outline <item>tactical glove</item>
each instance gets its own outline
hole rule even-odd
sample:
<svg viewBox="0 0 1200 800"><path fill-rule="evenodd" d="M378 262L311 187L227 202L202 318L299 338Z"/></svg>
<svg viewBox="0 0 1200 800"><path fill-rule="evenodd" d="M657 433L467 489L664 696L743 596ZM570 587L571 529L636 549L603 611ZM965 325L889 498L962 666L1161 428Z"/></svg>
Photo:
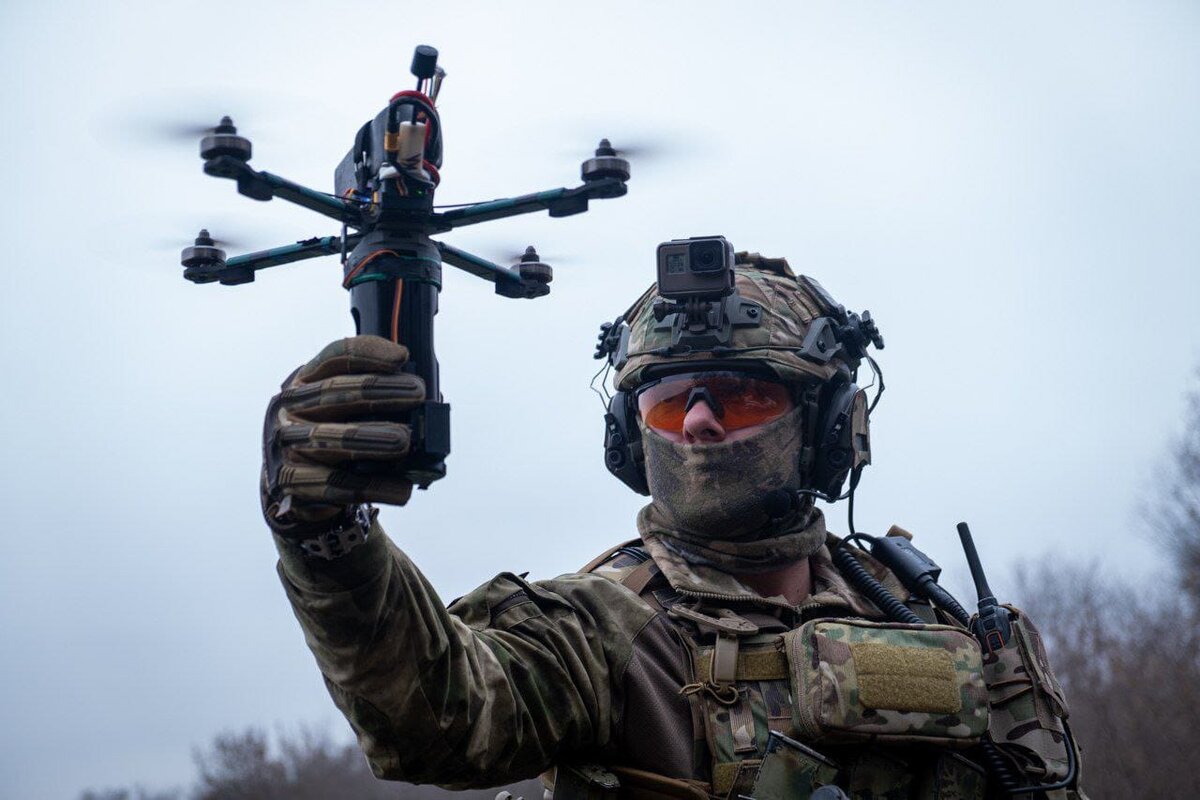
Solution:
<svg viewBox="0 0 1200 800"><path fill-rule="evenodd" d="M408 358L407 348L376 336L359 336L334 342L285 380L279 393L270 402L265 419L263 439L264 464L261 487L264 516L274 532L293 539L324 531L345 517L351 504L377 502L404 505L411 495L412 484L402 477L403 459L410 451L411 432L407 425L388 420L423 403L426 388L420 377L400 371Z"/></svg>

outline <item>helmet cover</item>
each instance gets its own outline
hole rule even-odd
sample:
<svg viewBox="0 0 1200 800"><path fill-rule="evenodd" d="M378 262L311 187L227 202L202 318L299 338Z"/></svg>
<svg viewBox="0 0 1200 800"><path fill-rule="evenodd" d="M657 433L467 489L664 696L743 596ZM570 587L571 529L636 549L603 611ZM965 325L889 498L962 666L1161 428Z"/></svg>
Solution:
<svg viewBox="0 0 1200 800"><path fill-rule="evenodd" d="M662 324L655 319L652 306L657 294L657 285L652 285L624 316L630 330L624 362L619 364L614 383L618 390L631 390L646 382L653 373L675 370L715 368L714 361L732 369L742 362L748 367L765 369L786 383L825 383L849 365L837 357L822 363L801 356L799 352L813 319L845 313L813 279L795 275L784 258L765 258L756 253L735 253L735 289L741 299L759 305L759 325L751 327L734 327L729 346L710 350L670 349L672 334L669 319Z"/></svg>

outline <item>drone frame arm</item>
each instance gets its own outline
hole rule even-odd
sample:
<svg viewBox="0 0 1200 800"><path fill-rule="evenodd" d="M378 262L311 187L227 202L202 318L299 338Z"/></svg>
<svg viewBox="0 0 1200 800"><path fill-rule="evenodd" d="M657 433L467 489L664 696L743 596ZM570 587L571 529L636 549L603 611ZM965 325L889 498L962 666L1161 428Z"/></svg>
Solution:
<svg viewBox="0 0 1200 800"><path fill-rule="evenodd" d="M361 234L351 234L344 238L335 236L315 237L290 244L233 257L225 261L185 268L184 277L196 283L206 283L217 281L225 285L235 285L253 281L258 270L322 256L336 254L352 249L361 238Z"/></svg>
<svg viewBox="0 0 1200 800"><path fill-rule="evenodd" d="M226 266L248 268L256 270L285 264L321 256L340 253L343 249L343 238L336 236L315 237L290 244L233 257L227 260ZM357 234L351 234L345 237L345 250L351 250L362 237Z"/></svg>
<svg viewBox="0 0 1200 800"><path fill-rule="evenodd" d="M205 173L217 177L229 178L237 182L239 193L256 200L267 201L277 197L355 227L362 227L362 207L360 203L346 200L311 189L268 172L254 170L245 161L233 156L223 155L206 160L204 166Z"/></svg>
<svg viewBox="0 0 1200 800"><path fill-rule="evenodd" d="M435 215L437 220L449 229L547 209L551 217L563 217L587 211L589 199L613 198L622 196L628 191L625 182L616 178L594 179L574 188L558 188L515 197L490 201L455 209Z"/></svg>
<svg viewBox="0 0 1200 800"><path fill-rule="evenodd" d="M502 284L521 284L522 280L520 275L516 270L499 265L475 255L440 241L434 241L440 252L443 262L459 268L471 274L497 284L499 293Z"/></svg>

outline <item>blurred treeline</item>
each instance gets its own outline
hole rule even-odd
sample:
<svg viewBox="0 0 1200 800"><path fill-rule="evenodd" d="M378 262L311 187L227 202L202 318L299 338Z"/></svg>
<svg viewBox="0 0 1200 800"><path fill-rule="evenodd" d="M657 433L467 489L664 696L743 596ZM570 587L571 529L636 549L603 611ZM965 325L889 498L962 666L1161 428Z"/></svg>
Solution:
<svg viewBox="0 0 1200 800"><path fill-rule="evenodd" d="M1084 788L1092 799L1143 797L1181 798L1200 797L1200 774L1191 757L1200 723L1200 394L1191 396L1182 433L1171 449L1161 490L1141 515L1149 523L1145 529L1131 529L1130 536L1156 536L1164 554L1161 574L1150 582L1132 582L1105 571L1103 563L1039 561L1021 570L1020 603L1046 637L1052 661L1070 702L1070 725L1084 752ZM199 779L186 791L151 792L138 788L83 792L79 800L323 800L330 798L431 800L455 797L492 800L497 790L451 793L434 788L376 781L355 745L333 744L328 737L308 732L279 736L274 748L262 730L220 736L195 755ZM509 789L527 800L539 800L541 785L531 781ZM1120 553L1109 553L1104 560L1120 559Z"/></svg>
<svg viewBox="0 0 1200 800"><path fill-rule="evenodd" d="M1200 389L1190 397L1183 428L1166 461L1161 488L1138 515L1148 523L1145 529L1131 528L1130 537L1154 535L1164 554L1161 572L1150 580L1132 581L1117 578L1111 564L1119 564L1121 553L1104 553L1102 562L1065 564L1041 562L1022 571L1022 602L1046 638L1051 660L1067 694L1070 710L1069 722L1084 751L1084 787L1092 798L1164 797L1200 798L1200 774L1193 757L1200 717Z"/></svg>
<svg viewBox="0 0 1200 800"><path fill-rule="evenodd" d="M207 748L194 753L198 776L194 786L187 790L150 791L140 787L85 791L78 800L258 800L450 800L494 800L499 789L451 792L430 786L421 786L376 780L356 744L335 743L325 734L305 728L294 734L280 733L273 739L260 729L252 728L240 733L227 733L217 736ZM509 788L511 792L528 800L541 800L543 791L540 781L529 781Z"/></svg>

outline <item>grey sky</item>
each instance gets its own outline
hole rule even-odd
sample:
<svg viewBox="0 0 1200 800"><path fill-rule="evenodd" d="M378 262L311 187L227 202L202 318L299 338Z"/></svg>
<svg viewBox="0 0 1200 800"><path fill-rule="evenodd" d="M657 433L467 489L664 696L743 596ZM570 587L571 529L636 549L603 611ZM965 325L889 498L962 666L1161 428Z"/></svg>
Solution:
<svg viewBox="0 0 1200 800"><path fill-rule="evenodd" d="M654 245L667 238L722 233L739 247L787 257L853 309L870 308L885 334L887 393L872 424L876 457L858 494L857 525L870 532L899 522L962 584L954 522L970 520L1001 592L1012 584L999 576L1024 554L1106 558L1112 568L1152 575L1156 561L1141 523L1199 354L1200 243L1200 14L1193 3L639 3L208 3L6 3L0 11L4 247L0 358L7 398L0 416L0 497L8 511L0 573L0 796L71 799L83 787L138 781L161 787L190 780L189 747L225 727L327 720L342 731L278 585L256 495L261 410L285 374L351 326L334 258L270 271L248 287L193 286L181 280L176 251L202 223L258 248L335 230L312 213L237 197L233 185L202 176L194 143L160 145L140 135L153 120L180 118L206 124L230 112L255 143L255 165L325 190L357 127L411 80L406 69L415 43L435 44L449 73L441 100L447 147L440 202L476 200L574 183L579 161L600 136L677 141L677 158L634 168L629 196L565 221L527 216L447 238L487 255L532 242L559 260L551 297L533 302L497 299L485 282L449 271L437 325L444 390L455 411L450 477L382 518L448 601L504 568L546 577L574 569L607 545L632 535L639 501L602 469L600 407L588 388L595 325L621 311L652 279ZM831 511L833 530L844 530L844 508Z"/></svg>

